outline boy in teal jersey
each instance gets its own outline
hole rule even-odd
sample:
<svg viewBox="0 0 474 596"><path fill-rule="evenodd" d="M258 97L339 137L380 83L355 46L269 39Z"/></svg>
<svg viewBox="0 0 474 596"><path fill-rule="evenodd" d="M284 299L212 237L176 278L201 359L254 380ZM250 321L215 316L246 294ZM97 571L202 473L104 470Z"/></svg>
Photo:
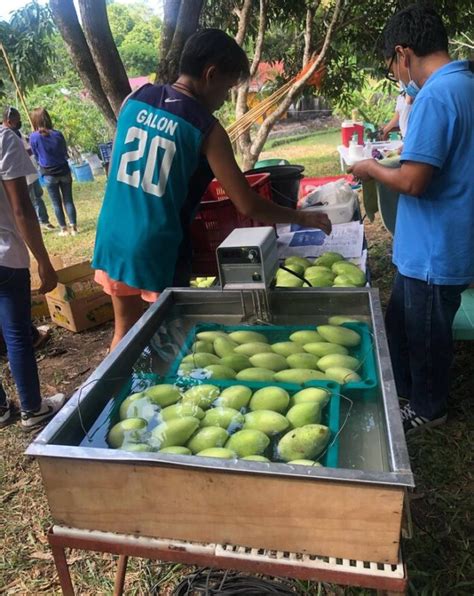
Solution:
<svg viewBox="0 0 474 596"><path fill-rule="evenodd" d="M228 135L212 114L224 103L231 88L250 75L246 54L231 37L218 29L204 29L193 35L186 44L181 57L179 79L172 85L146 85L127 98L119 115L107 187L98 225L93 265L96 270L96 279L112 297L115 317L115 331L111 348L115 346L143 313L142 299L153 302L162 290L173 285L180 273L179 264L188 262L189 227L205 188L215 175L238 210L246 216L265 223L292 223L318 228L330 234L331 224L326 215L288 209L263 199L252 190L236 162Z"/></svg>

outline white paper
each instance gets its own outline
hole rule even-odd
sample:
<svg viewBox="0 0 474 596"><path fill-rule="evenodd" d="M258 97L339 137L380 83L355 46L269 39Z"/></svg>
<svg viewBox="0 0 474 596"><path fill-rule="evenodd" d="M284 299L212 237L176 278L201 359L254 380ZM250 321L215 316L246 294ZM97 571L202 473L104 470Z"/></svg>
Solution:
<svg viewBox="0 0 474 596"><path fill-rule="evenodd" d="M302 229L298 226L290 225L281 225L277 226L278 241L277 240L278 254L281 259L295 255L305 257L316 257L327 251L332 251L337 252L346 258L360 258L362 254L362 250L364 234L364 227L359 221L333 225L331 236L326 236L321 230L309 229Z"/></svg>

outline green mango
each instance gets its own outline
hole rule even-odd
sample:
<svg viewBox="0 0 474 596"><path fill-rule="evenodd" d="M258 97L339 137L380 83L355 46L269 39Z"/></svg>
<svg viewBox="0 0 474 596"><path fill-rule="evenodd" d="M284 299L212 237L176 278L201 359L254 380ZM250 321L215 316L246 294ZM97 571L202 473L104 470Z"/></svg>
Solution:
<svg viewBox="0 0 474 596"><path fill-rule="evenodd" d="M366 283L366 276L364 272L356 265L352 263L344 262L336 263L332 266L333 272L338 276L343 276L349 279L354 284L357 286L364 286Z"/></svg>
<svg viewBox="0 0 474 596"><path fill-rule="evenodd" d="M323 341L322 337L316 331L310 330L301 330L292 333L289 338L293 342L295 342L303 345L307 343L318 342Z"/></svg>
<svg viewBox="0 0 474 596"><path fill-rule="evenodd" d="M303 353L304 351L303 346L298 343L291 341L284 341L280 342L273 343L271 347L273 351L277 354L284 356L286 358L292 354Z"/></svg>
<svg viewBox="0 0 474 596"><path fill-rule="evenodd" d="M137 443L142 442L143 435L146 430L148 425L147 421L141 418L127 418L115 424L110 430L107 437L107 441L110 447L116 449L120 448L125 443Z"/></svg>
<svg viewBox="0 0 474 596"><path fill-rule="evenodd" d="M301 390L293 395L289 403L293 406L298 404L305 403L315 402L319 403L322 409L329 401L331 393L328 389L322 388L309 387Z"/></svg>
<svg viewBox="0 0 474 596"><path fill-rule="evenodd" d="M199 353L189 354L182 359L181 364L191 364L195 368L202 368L211 364L220 364L220 358L214 354L207 353L203 352L197 352Z"/></svg>
<svg viewBox="0 0 474 596"><path fill-rule="evenodd" d="M227 337L219 337L215 339L213 346L215 354L222 358L229 355L233 353L235 348L239 345L237 342L233 341Z"/></svg>
<svg viewBox="0 0 474 596"><path fill-rule="evenodd" d="M326 369L325 373L328 379L336 381L340 384L344 384L352 382L359 382L363 379L355 372L349 368L339 367L332 367L327 369Z"/></svg>
<svg viewBox="0 0 474 596"><path fill-rule="evenodd" d="M357 319L342 315L335 315L328 318L328 324L333 325L338 325L336 326L342 325L345 323L356 323L361 322Z"/></svg>
<svg viewBox="0 0 474 596"><path fill-rule="evenodd" d="M256 430L247 429L236 432L229 438L225 446L236 453L238 457L243 457L251 455L261 455L269 445L270 439L263 432Z"/></svg>
<svg viewBox="0 0 474 596"><path fill-rule="evenodd" d="M286 258L284 263L286 267L287 266L294 264L300 265L304 269L305 269L311 265L311 262L306 258L298 256L291 256Z"/></svg>
<svg viewBox="0 0 474 596"><path fill-rule="evenodd" d="M138 400L142 400L144 396L143 391L138 393L132 394L125 398L123 402L121 403L119 411L119 415L121 420L130 417L137 417L136 408L133 409L131 408L132 404Z"/></svg>
<svg viewBox="0 0 474 596"><path fill-rule="evenodd" d="M212 345L213 343L217 337L227 337L226 333L222 331L203 331L198 333L197 334L196 336L198 340L200 340L210 342Z"/></svg>
<svg viewBox="0 0 474 596"><path fill-rule="evenodd" d="M275 387L265 387L256 391L253 395L250 401L249 407L251 411L260 410L270 410L281 413L287 410L289 403L289 393L282 388L273 386Z"/></svg>
<svg viewBox="0 0 474 596"><path fill-rule="evenodd" d="M242 381L272 382L274 378L275 373L271 370L262 368L249 368L241 371L236 375L236 379Z"/></svg>
<svg viewBox="0 0 474 596"><path fill-rule="evenodd" d="M188 416L194 417L199 419L203 419L205 414L204 410L194 403L190 402L182 402L169 406L161 410L160 415L162 421L167 421L175 418L190 417Z"/></svg>
<svg viewBox="0 0 474 596"><path fill-rule="evenodd" d="M272 436L280 433L286 430L289 426L289 422L282 414L269 410L257 410L247 413L245 416L245 423L243 427L245 429L255 429L260 431L269 436Z"/></svg>
<svg viewBox="0 0 474 596"><path fill-rule="evenodd" d="M325 371L330 368L337 367L344 367L352 370L356 370L360 367L360 362L358 359L351 356L338 354L331 354L321 358L318 363L318 367L322 370Z"/></svg>
<svg viewBox="0 0 474 596"><path fill-rule="evenodd" d="M298 369L294 368L281 371L275 373L274 379L276 382L287 383L300 384L300 385L312 380L328 380L324 373L315 370L309 369Z"/></svg>
<svg viewBox="0 0 474 596"><path fill-rule="evenodd" d="M201 427L214 426L218 426L230 432L242 427L244 423L244 416L236 409L228 407L218 406L207 411L201 423Z"/></svg>
<svg viewBox="0 0 474 596"><path fill-rule="evenodd" d="M244 369L251 367L251 363L249 357L242 354L233 353L229 355L222 358L220 364L230 368L237 372L239 372Z"/></svg>
<svg viewBox="0 0 474 596"><path fill-rule="evenodd" d="M214 353L213 343L208 341L199 340L192 344L192 352L194 353L201 352L210 353Z"/></svg>
<svg viewBox="0 0 474 596"><path fill-rule="evenodd" d="M308 353L300 353L298 354L293 354L287 357L286 361L287 363L286 370L288 367L293 368L317 369L317 366L319 359L318 357Z"/></svg>
<svg viewBox="0 0 474 596"><path fill-rule="evenodd" d="M183 363L181 362L179 366L178 373L180 375L185 376L189 376L192 371L196 368L193 364L187 363Z"/></svg>
<svg viewBox="0 0 474 596"><path fill-rule="evenodd" d="M286 268L299 274L300 275L302 275L305 269L306 268L297 263L291 263L287 265L285 265ZM279 275L284 276L284 274L288 274L288 272L283 269L278 269L277 272L277 278Z"/></svg>
<svg viewBox="0 0 474 596"><path fill-rule="evenodd" d="M248 404L252 395L251 389L245 386L239 385L234 385L224 389L215 401L214 405L232 408L236 410L247 407Z"/></svg>
<svg viewBox="0 0 474 596"><path fill-rule="evenodd" d="M235 349L235 353L244 355L250 357L256 354L261 353L266 353L264 352L272 353L272 348L268 343L258 342L252 342L248 343L242 344Z"/></svg>
<svg viewBox="0 0 474 596"><path fill-rule="evenodd" d="M195 454L207 449L218 447L223 447L229 437L229 435L226 430L218 426L210 426L206 427L200 428L188 442L187 447Z"/></svg>
<svg viewBox="0 0 474 596"><path fill-rule="evenodd" d="M287 363L286 359L282 356L274 353L260 353L254 355L250 357L250 362L253 367L269 369L275 371L282 370L287 368Z"/></svg>
<svg viewBox="0 0 474 596"><path fill-rule="evenodd" d="M152 445L160 449L172 446L183 446L189 439L199 426L199 419L192 417L184 417L182 418L175 418L162 423L153 429L151 433L152 436L150 440Z"/></svg>
<svg viewBox="0 0 474 596"><path fill-rule="evenodd" d="M267 337L262 333L257 332L249 330L240 330L229 333L229 338L233 341L239 344L244 344L257 342L264 343L268 343Z"/></svg>
<svg viewBox="0 0 474 596"><path fill-rule="evenodd" d="M121 447L121 449L125 451L136 452L152 452L153 450L150 445L149 445L145 443L124 443Z"/></svg>
<svg viewBox="0 0 474 596"><path fill-rule="evenodd" d="M204 368L211 373L211 378L216 379L232 379L236 377L236 372L232 369L228 367L224 366L220 364L213 365L209 365Z"/></svg>
<svg viewBox="0 0 474 596"><path fill-rule="evenodd" d="M276 280L275 287L292 288L298 288L303 286L304 282L299 278L295 276L288 273L287 276L279 276Z"/></svg>
<svg viewBox="0 0 474 596"><path fill-rule="evenodd" d="M317 329L321 336L328 342L346 347L355 347L359 345L361 341L361 337L360 334L353 330L342 326L324 325L320 325Z"/></svg>
<svg viewBox="0 0 474 596"><path fill-rule="evenodd" d="M304 351L311 354L315 356L322 357L329 354L339 354L348 355L348 350L343 346L336 343L324 342L312 342L314 343L305 344L303 347Z"/></svg>
<svg viewBox="0 0 474 596"><path fill-rule="evenodd" d="M199 385L196 385L187 390L184 394L182 399L182 403L191 403L196 405L204 410L208 409L215 400L216 400L220 393L219 388L214 385L208 384L203 384Z"/></svg>
<svg viewBox="0 0 474 596"><path fill-rule="evenodd" d="M238 456L231 450L226 448L219 447L214 448L209 448L205 449L195 455L202 457L208 457L224 459L234 459Z"/></svg>
<svg viewBox="0 0 474 596"><path fill-rule="evenodd" d="M311 285L311 287L333 287L334 277L330 272L327 273L321 273L313 275L307 275L306 278Z"/></svg>
<svg viewBox="0 0 474 596"><path fill-rule="evenodd" d="M316 467L323 467L321 463L312 460L306 459L298 459L288 462L288 464L295 465L300 465Z"/></svg>
<svg viewBox="0 0 474 596"><path fill-rule="evenodd" d="M334 274L331 270L330 268L323 266L311 266L305 270L305 277L311 277L321 275L325 275L330 274L330 275L333 280L335 276Z"/></svg>
<svg viewBox="0 0 474 596"><path fill-rule="evenodd" d="M343 256L337 252L327 251L317 258L315 259L314 264L315 265L328 267L330 268L336 262L345 260Z"/></svg>
<svg viewBox="0 0 474 596"><path fill-rule="evenodd" d="M181 394L179 390L176 386L169 384L160 384L162 385L157 385L147 388L144 393L152 402L161 407L165 407L171 405L175 403L181 399Z"/></svg>
<svg viewBox="0 0 474 596"><path fill-rule="evenodd" d="M277 449L279 457L283 460L287 462L300 459L316 459L324 450L330 438L330 432L328 427L318 424L312 424L294 429L285 434L279 441Z"/></svg>
<svg viewBox="0 0 474 596"><path fill-rule="evenodd" d="M246 456L239 459L241 459L247 461L255 461L260 462L271 463L269 459L264 456L258 455L249 455L251 456Z"/></svg>
<svg viewBox="0 0 474 596"><path fill-rule="evenodd" d="M180 455L190 455L192 454L191 450L186 447L182 446L170 446L159 450L159 453L171 454Z"/></svg>
<svg viewBox="0 0 474 596"><path fill-rule="evenodd" d="M321 405L317 402L308 402L295 405L288 410L286 417L292 428L298 428L310 424L319 424L321 420Z"/></svg>

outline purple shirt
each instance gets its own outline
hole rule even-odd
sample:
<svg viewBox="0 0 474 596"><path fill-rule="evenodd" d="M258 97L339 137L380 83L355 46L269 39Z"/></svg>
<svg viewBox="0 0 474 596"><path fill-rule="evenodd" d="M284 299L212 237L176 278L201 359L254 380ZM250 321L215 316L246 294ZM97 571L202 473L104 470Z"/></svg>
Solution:
<svg viewBox="0 0 474 596"><path fill-rule="evenodd" d="M45 168L54 168L62 166L67 166L68 155L66 142L61 132L53 129L49 131L49 135L43 135L38 132L33 132L29 139L32 151L40 167Z"/></svg>

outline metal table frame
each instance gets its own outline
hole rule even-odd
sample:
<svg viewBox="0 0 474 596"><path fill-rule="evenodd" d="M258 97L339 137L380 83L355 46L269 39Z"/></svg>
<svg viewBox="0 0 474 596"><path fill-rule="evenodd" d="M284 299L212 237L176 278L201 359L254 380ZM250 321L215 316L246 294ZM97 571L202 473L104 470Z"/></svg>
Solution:
<svg viewBox="0 0 474 596"><path fill-rule="evenodd" d="M203 544L177 541L153 539L114 533L83 530L61 526L53 526L48 532L48 539L52 552L63 596L74 596L75 593L66 556L66 548L70 548L119 555L114 588L114 596L119 596L123 594L128 558L135 557L220 569L234 570L254 574L260 574L304 580L319 581L341 585L375 589L381 594L405 594L407 582L406 568L401 559L397 566L383 565L370 562L352 561L269 551L262 552L257 549L249 549L227 545Z"/></svg>

